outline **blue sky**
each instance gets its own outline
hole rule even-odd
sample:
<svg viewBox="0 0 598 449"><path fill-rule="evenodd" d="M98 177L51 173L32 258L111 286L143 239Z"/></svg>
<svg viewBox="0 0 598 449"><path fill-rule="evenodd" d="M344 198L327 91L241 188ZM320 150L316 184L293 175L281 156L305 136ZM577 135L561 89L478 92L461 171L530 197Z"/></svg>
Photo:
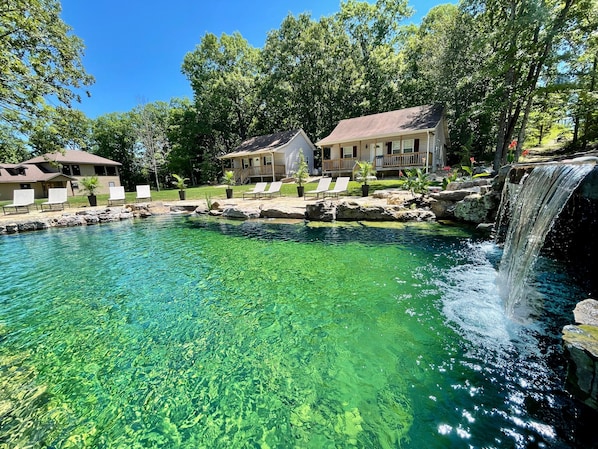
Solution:
<svg viewBox="0 0 598 449"><path fill-rule="evenodd" d="M314 18L331 15L340 10L340 0L169 0L165 2L154 0L102 0L96 1L62 0L62 18L85 43L84 65L87 71L96 78L95 84L90 88L91 98L83 98L82 103L76 106L91 118L111 112L125 112L143 103L158 101L169 101L172 97L193 97L189 83L180 70L184 55L193 50L207 31L219 36L223 33L230 34L238 30L254 47L263 47L268 31L279 28L282 21L289 13L296 15L303 12L310 12ZM433 6L442 2L430 0L419 0L411 3L417 14L411 19L418 22Z"/></svg>

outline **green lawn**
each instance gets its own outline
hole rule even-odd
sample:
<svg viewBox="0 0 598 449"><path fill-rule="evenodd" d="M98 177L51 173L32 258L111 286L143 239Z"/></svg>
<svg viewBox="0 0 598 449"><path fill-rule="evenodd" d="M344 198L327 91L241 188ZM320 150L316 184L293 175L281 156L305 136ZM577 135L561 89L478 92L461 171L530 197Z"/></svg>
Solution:
<svg viewBox="0 0 598 449"><path fill-rule="evenodd" d="M226 198L225 186L201 186L186 188L186 200L193 200L204 201L208 198L213 201ZM403 182L396 179L386 179L370 182L370 192L388 188L400 188ZM152 200L168 202L178 200L178 190L174 189L164 190L159 192L152 190ZM296 183L282 184L281 192L282 196L287 196L292 197L297 195ZM78 196L74 197L69 197L69 207L79 207L88 205L88 201L86 196ZM253 189L255 184L233 186L234 194L234 198L241 198L243 193ZM361 196L360 183L352 181L349 184L349 195L357 196ZM107 205L109 194L97 195L98 201L98 206ZM126 192L126 202L131 203L135 202L136 192ZM317 182L305 184L305 190L311 190L316 188ZM12 200L0 201L0 206L11 203ZM35 199L37 205L47 200L45 199Z"/></svg>

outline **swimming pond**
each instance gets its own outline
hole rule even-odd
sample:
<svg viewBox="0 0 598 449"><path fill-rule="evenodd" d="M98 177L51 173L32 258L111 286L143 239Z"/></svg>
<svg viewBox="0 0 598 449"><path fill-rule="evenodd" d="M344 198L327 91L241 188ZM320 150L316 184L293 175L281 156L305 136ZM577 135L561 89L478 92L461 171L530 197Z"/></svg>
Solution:
<svg viewBox="0 0 598 449"><path fill-rule="evenodd" d="M560 327L572 320L562 298L584 298L564 269L547 260L539 263L534 289L546 298L542 321L522 325L506 319L495 283L499 250L491 243L475 239L464 230L431 224L386 226L288 224L271 222L232 223L218 220L162 217L150 220L10 236L0 239L2 275L0 292L0 444L5 447L174 448L310 448L583 447L585 416L563 390L564 369L558 342Z"/></svg>

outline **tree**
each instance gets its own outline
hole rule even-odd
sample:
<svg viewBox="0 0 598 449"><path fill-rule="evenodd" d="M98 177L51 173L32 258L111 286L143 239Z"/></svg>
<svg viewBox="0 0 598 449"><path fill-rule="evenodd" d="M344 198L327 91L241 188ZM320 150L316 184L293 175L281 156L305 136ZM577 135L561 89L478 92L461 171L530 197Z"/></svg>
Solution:
<svg viewBox="0 0 598 449"><path fill-rule="evenodd" d="M25 144L22 139L15 135L14 131L5 123L0 122L0 163L9 163L16 164L24 161L30 158L30 154L27 150Z"/></svg>
<svg viewBox="0 0 598 449"><path fill-rule="evenodd" d="M33 149L33 153L39 155L59 151L66 149L87 149L90 147L91 131L91 121L80 110L65 108L60 106L49 110L45 119L40 119L33 121L29 133L29 144Z"/></svg>
<svg viewBox="0 0 598 449"><path fill-rule="evenodd" d="M142 169L149 173L153 173L156 185L156 189L160 191L160 170L167 164L167 157L170 150L170 144L167 135L168 120L169 108L167 103L161 102L156 102L140 106L135 112L136 116L135 124L137 143L137 148L139 155Z"/></svg>
<svg viewBox="0 0 598 449"><path fill-rule="evenodd" d="M112 113L103 115L94 120L92 124L92 144L91 153L114 160L122 164L120 171L121 181L127 190L134 190L136 185L142 182L146 182L141 170L140 162L136 153L136 131L133 113Z"/></svg>
<svg viewBox="0 0 598 449"><path fill-rule="evenodd" d="M69 106L75 101L80 101L79 89L92 84L93 78L86 73L82 65L83 43L79 38L71 34L71 28L63 22L60 16L61 10L60 2L56 0L5 0L0 3L0 89L0 122L6 122L17 128L21 128L33 119L46 116L48 110L45 98L51 97L63 105Z"/></svg>
<svg viewBox="0 0 598 449"><path fill-rule="evenodd" d="M235 31L232 35L222 34L220 38L210 33L205 34L196 49L185 55L182 67L182 71L190 81L194 94L195 106L198 112L217 138L218 150L225 154L249 136L259 105L257 101L257 85L258 73L257 66L259 51L250 45L239 33Z"/></svg>

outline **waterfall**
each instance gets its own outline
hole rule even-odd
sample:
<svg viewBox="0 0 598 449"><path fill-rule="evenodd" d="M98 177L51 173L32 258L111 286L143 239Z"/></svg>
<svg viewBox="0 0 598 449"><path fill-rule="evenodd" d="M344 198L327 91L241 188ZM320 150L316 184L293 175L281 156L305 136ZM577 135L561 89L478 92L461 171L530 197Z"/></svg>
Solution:
<svg viewBox="0 0 598 449"><path fill-rule="evenodd" d="M498 233L504 233L504 248L499 267L498 284L501 296L505 302L506 313L513 318L516 307L527 308L529 299L526 285L535 262L542 247L546 236L569 199L588 173L594 168L594 164L573 160L581 163L556 163L536 166L522 177L518 185L511 185L507 182L503 191L497 222ZM508 220L508 227L504 224Z"/></svg>

